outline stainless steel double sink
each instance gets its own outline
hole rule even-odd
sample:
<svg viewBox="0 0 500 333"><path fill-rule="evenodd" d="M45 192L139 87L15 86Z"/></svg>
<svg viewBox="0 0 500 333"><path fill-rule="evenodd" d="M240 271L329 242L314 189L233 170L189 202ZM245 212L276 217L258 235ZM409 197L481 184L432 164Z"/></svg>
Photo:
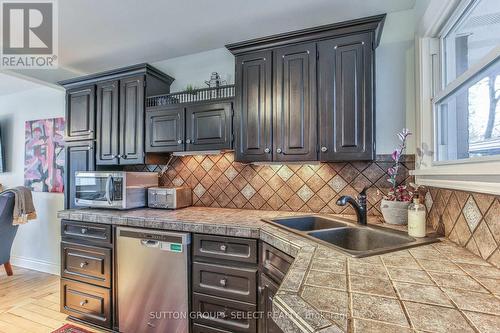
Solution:
<svg viewBox="0 0 500 333"><path fill-rule="evenodd" d="M279 227L311 239L323 244L334 248L339 251L354 257L364 257L391 252L407 248L438 242L440 240L434 237L414 238L409 236L404 232L371 225L366 226L353 223L349 220L341 218L334 218L319 216L299 216L295 217L280 218L269 220L268 222Z"/></svg>

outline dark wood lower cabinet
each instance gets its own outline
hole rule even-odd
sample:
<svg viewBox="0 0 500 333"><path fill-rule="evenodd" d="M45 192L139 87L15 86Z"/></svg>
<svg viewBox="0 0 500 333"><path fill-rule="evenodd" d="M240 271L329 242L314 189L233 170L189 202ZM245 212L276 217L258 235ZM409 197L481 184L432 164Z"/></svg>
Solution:
<svg viewBox="0 0 500 333"><path fill-rule="evenodd" d="M272 300L293 259L289 256L273 247L256 239L199 234L193 235L191 276L191 333L278 333L282 332L273 319ZM68 314L72 319L109 329L119 330L117 320L117 306L116 283L114 253L114 230L111 225L68 220L62 220L61 233L61 312Z"/></svg>
<svg viewBox="0 0 500 333"><path fill-rule="evenodd" d="M111 290L109 289L61 278L61 312L65 313L74 318L97 325L102 326L107 328L111 328L112 321L111 310Z"/></svg>
<svg viewBox="0 0 500 333"><path fill-rule="evenodd" d="M65 242L61 242L61 247L62 263L61 276L65 278L70 278L108 288L111 287L111 249L77 244Z"/></svg>
<svg viewBox="0 0 500 333"><path fill-rule="evenodd" d="M255 289L257 277L257 268L232 267L218 264L194 262L192 271L193 291L203 293L207 293L213 295L255 304L257 300Z"/></svg>
<svg viewBox="0 0 500 333"><path fill-rule="evenodd" d="M230 332L239 333L255 333L257 328L257 319L251 314L256 313L257 308L255 304L246 303L208 295L196 293L193 293L193 311L194 311L201 315L196 320L197 323L206 324L213 327L229 330Z"/></svg>
<svg viewBox="0 0 500 333"><path fill-rule="evenodd" d="M108 329L112 329L113 321L113 240L113 234L111 225L67 220L61 220L61 227L61 297L60 306L61 312L68 314L71 318Z"/></svg>
<svg viewBox="0 0 500 333"><path fill-rule="evenodd" d="M193 326L192 333L231 333L230 331L224 330L219 329L203 325L199 324L194 324Z"/></svg>
<svg viewBox="0 0 500 333"><path fill-rule="evenodd" d="M259 322L259 332L266 333L281 333L283 332L276 324L273 319L273 313L272 302L274 295L278 292L279 285L276 283L264 273L261 273L259 279L259 311L263 314Z"/></svg>

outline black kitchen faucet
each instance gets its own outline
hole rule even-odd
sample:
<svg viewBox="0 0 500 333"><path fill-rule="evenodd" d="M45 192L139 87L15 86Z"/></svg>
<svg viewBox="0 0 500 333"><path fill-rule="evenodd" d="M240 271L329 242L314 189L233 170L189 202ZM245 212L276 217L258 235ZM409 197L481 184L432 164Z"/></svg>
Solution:
<svg viewBox="0 0 500 333"><path fill-rule="evenodd" d="M340 206L344 206L348 203L352 205L356 213L358 221L358 224L363 225L367 225L367 216L366 193L366 187L358 194L358 201L350 196L342 196L337 200L336 204Z"/></svg>

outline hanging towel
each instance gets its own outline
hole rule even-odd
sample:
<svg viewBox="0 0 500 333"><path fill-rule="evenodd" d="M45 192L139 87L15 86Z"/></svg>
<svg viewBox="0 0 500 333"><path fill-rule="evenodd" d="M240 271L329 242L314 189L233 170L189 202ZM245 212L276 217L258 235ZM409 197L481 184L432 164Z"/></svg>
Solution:
<svg viewBox="0 0 500 333"><path fill-rule="evenodd" d="M34 205L33 204L32 194L30 189L23 186L19 186L14 188L8 189L1 193L12 192L15 196L15 201L13 215L13 225L18 225L27 223L29 220L36 219L37 217Z"/></svg>

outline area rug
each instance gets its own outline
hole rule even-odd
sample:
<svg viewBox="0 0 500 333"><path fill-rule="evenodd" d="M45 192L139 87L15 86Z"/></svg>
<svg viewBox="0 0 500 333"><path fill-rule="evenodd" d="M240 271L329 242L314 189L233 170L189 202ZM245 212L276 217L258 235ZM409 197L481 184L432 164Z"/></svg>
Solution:
<svg viewBox="0 0 500 333"><path fill-rule="evenodd" d="M54 331L51 333L92 333L92 332L79 327L75 326L71 324L65 324L65 325Z"/></svg>

